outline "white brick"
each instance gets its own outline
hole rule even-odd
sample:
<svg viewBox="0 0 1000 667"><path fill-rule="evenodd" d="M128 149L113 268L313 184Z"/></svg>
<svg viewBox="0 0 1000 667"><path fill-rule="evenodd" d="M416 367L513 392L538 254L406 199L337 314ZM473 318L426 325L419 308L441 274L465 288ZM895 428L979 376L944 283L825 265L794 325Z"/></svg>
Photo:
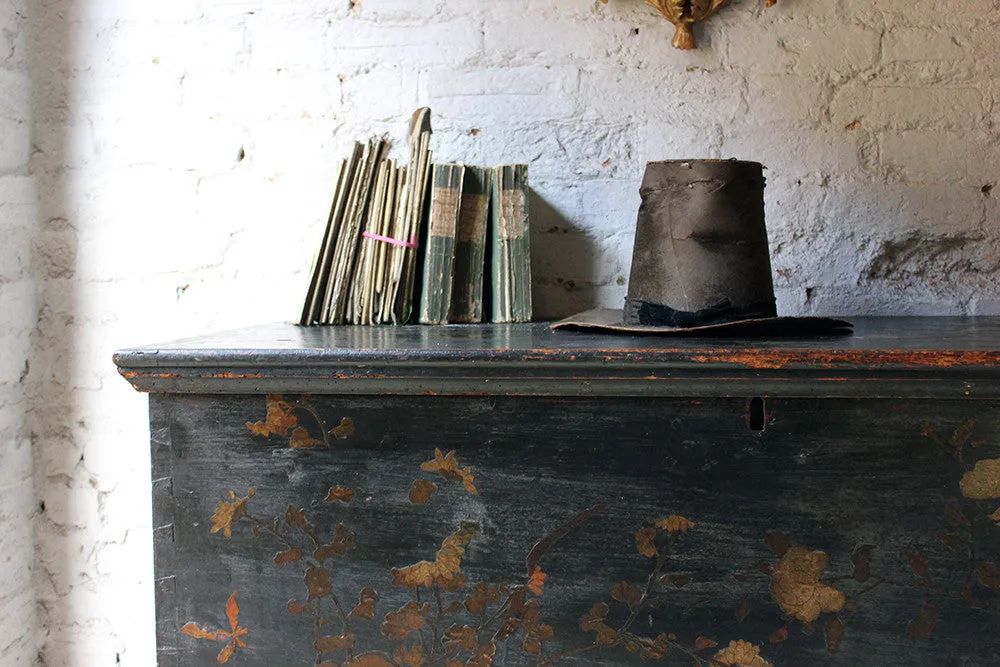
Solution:
<svg viewBox="0 0 1000 667"><path fill-rule="evenodd" d="M959 40L954 31L941 28L898 28L887 32L883 43L884 59L888 62L942 62L966 60L970 57L969 49Z"/></svg>
<svg viewBox="0 0 1000 667"><path fill-rule="evenodd" d="M902 178L914 183L943 182L967 183L973 185L988 182L1000 172L1000 145L990 143L986 132L976 132L914 131L882 135L879 140L882 161L898 172Z"/></svg>
<svg viewBox="0 0 1000 667"><path fill-rule="evenodd" d="M742 67L759 72L785 73L798 72L861 71L877 63L879 33L873 29L854 25L833 25L818 29L804 28L801 24L789 22L765 23L750 30L741 25L738 30L726 31L726 41L730 61L733 66Z"/></svg>
<svg viewBox="0 0 1000 667"><path fill-rule="evenodd" d="M533 120L553 120L565 118L576 110L578 83L576 68L528 66L524 67L482 70L455 70L435 69L428 73L424 95L433 111L447 117L476 120L492 117L516 119L521 123Z"/></svg>
<svg viewBox="0 0 1000 667"><path fill-rule="evenodd" d="M552 38L565 30L568 21L562 16L551 17L539 16L533 12L527 12L513 19L486 22L484 29L484 45L485 57L497 64L545 63L546 65L562 63L568 61L583 64L605 57L630 36L631 24L619 21L574 21L573 40Z"/></svg>
<svg viewBox="0 0 1000 667"><path fill-rule="evenodd" d="M328 57L331 68L341 68L362 63L386 63L396 61L416 61L426 66L459 64L482 52L482 37L478 22L465 18L458 18L445 21L436 25L434 31L418 26L384 24L347 18L333 20L327 37Z"/></svg>

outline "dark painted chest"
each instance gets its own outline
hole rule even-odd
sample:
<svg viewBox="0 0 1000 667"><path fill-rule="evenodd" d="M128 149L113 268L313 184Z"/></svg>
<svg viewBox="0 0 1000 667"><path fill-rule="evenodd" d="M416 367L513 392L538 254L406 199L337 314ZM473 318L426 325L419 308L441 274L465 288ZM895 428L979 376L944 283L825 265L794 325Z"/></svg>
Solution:
<svg viewBox="0 0 1000 667"><path fill-rule="evenodd" d="M545 325L308 329L279 325L119 352L121 374L150 397L158 652L160 665L554 665L558 664L799 665L1000 665L1000 320L860 319L854 337L757 341L627 338L551 332Z"/></svg>

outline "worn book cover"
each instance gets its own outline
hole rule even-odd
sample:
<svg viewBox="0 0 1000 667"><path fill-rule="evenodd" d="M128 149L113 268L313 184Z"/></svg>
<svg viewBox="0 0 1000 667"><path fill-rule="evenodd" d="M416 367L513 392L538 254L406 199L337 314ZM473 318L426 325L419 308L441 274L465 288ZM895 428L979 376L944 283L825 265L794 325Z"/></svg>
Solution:
<svg viewBox="0 0 1000 667"><path fill-rule="evenodd" d="M307 326L319 323L322 317L330 272L333 261L334 249L344 217L348 194L364 151L363 144L356 142L351 157L342 161L338 176L336 188L322 239L314 262L309 285L300 320L301 325Z"/></svg>
<svg viewBox="0 0 1000 667"><path fill-rule="evenodd" d="M489 235L489 247L491 283L491 321L496 322L529 322L532 317L530 249L528 193L528 166L523 164L497 166L493 170L493 181L491 203L491 221Z"/></svg>
<svg viewBox="0 0 1000 667"><path fill-rule="evenodd" d="M486 167L466 166L463 181L461 204L456 235L454 268L449 321L456 323L480 323L483 318L483 295L486 235L488 226L490 193L492 189L492 170Z"/></svg>
<svg viewBox="0 0 1000 667"><path fill-rule="evenodd" d="M393 236L406 244L391 247L389 258L388 287L383 302L383 311L388 313L392 322L396 324L404 324L410 321L415 304L420 305L415 295L421 278L420 261L423 256L423 249L418 246L418 240L422 238L425 221L425 212L429 198L432 155L430 149L431 132L431 110L425 107L416 111L411 118L409 137L409 162L406 173L406 180L394 228Z"/></svg>
<svg viewBox="0 0 1000 667"><path fill-rule="evenodd" d="M350 189L344 218L338 233L327 288L325 307L321 321L324 324L343 324L347 322L347 308L350 295L350 285L354 275L354 267L364 222L371 199L371 192L374 187L379 165L390 148L389 142L383 138L374 138L369 141L363 158Z"/></svg>
<svg viewBox="0 0 1000 667"><path fill-rule="evenodd" d="M425 250L419 321L423 324L447 324L451 301L456 235L462 198L463 180L465 169L461 164L434 164L432 168L432 182L430 212L424 246Z"/></svg>

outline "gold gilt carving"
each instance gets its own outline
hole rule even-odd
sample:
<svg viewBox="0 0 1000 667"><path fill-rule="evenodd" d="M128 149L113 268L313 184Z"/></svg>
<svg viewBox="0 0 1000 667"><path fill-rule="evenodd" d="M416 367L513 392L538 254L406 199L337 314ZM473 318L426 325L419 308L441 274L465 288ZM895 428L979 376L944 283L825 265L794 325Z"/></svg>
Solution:
<svg viewBox="0 0 1000 667"><path fill-rule="evenodd" d="M692 28L693 23L705 21L730 3L730 0L646 0L647 3L675 25L676 31L671 45L679 49L697 49L697 43ZM773 6L777 0L764 0L767 7Z"/></svg>

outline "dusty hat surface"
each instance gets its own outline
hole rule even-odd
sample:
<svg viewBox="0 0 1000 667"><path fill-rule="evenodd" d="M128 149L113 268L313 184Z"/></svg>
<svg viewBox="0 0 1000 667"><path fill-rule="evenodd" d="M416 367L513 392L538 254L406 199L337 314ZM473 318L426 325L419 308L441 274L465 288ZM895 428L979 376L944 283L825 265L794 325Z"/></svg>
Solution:
<svg viewBox="0 0 1000 667"><path fill-rule="evenodd" d="M591 310L557 322L552 327L627 333L669 335L784 336L850 332L851 324L845 320L821 317L777 317L765 220L763 166L756 162L732 160L674 160L648 163L640 189L641 203L638 214L626 302L624 310Z"/></svg>
<svg viewBox="0 0 1000 667"><path fill-rule="evenodd" d="M551 328L557 329L609 333L623 333L641 335L673 336L764 337L829 335L845 335L853 332L853 324L846 320L836 318L808 316L788 317L771 317L737 320L685 327L658 325L628 324L624 322L622 309L597 308L580 313L551 324Z"/></svg>

